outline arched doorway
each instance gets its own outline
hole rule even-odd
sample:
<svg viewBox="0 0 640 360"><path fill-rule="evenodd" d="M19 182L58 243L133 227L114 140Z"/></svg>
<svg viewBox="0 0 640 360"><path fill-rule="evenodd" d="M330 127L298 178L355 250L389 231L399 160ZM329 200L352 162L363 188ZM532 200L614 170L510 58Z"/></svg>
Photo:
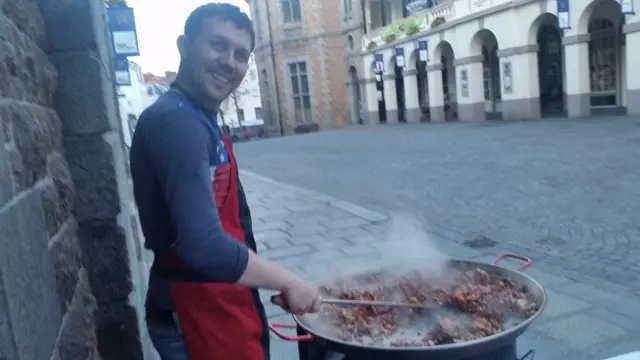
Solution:
<svg viewBox="0 0 640 360"><path fill-rule="evenodd" d="M622 100L624 72L623 50L624 46L622 28L624 22L619 3L613 0L605 0L595 4L589 17L588 30L590 37L588 48L588 56L590 88L590 103L593 113L608 113L620 111L623 104Z"/></svg>
<svg viewBox="0 0 640 360"><path fill-rule="evenodd" d="M473 55L482 55L483 59L483 82L486 119L502 119L501 96L500 71L499 59L497 55L498 47L498 43L494 33L487 29L478 31L472 40L471 46Z"/></svg>
<svg viewBox="0 0 640 360"><path fill-rule="evenodd" d="M383 73L378 71L374 62L371 66L371 71L374 75L375 86L376 90L377 105L378 113L378 119L379 123L383 124L387 123L387 113L386 109L384 85L383 77Z"/></svg>
<svg viewBox="0 0 640 360"><path fill-rule="evenodd" d="M441 73L442 77L444 103L445 119L448 121L457 120L457 107L456 84L456 79L454 62L455 58L452 46L448 42L444 41L437 46L440 48L440 59L442 67Z"/></svg>
<svg viewBox="0 0 640 360"><path fill-rule="evenodd" d="M538 69L541 116L556 116L563 115L565 110L564 103L563 69L563 51L561 37L561 32L557 25L557 16L547 13L540 17L536 40L538 47Z"/></svg>
<svg viewBox="0 0 640 360"><path fill-rule="evenodd" d="M352 123L364 123L361 114L361 99L360 86L357 71L355 67L351 66L348 71L349 81L351 85L351 98L352 102L351 107Z"/></svg>
<svg viewBox="0 0 640 360"><path fill-rule="evenodd" d="M391 66L393 66L395 91L398 117L398 122L403 123L407 122L406 112L405 89L403 67L398 67L395 55L391 59Z"/></svg>
<svg viewBox="0 0 640 360"><path fill-rule="evenodd" d="M416 51L415 61L415 65L417 81L417 90L420 109L422 114L421 121L429 121L430 119L429 103L428 84L428 77L426 67L426 61L420 61L419 57Z"/></svg>

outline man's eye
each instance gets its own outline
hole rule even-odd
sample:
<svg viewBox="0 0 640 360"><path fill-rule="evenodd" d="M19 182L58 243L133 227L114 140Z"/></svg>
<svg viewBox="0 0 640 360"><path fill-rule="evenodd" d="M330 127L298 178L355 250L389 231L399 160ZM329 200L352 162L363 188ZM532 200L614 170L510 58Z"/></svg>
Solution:
<svg viewBox="0 0 640 360"><path fill-rule="evenodd" d="M213 41L215 42L211 42L211 46L213 49L220 50L224 50L226 49L226 45L222 42L218 41Z"/></svg>

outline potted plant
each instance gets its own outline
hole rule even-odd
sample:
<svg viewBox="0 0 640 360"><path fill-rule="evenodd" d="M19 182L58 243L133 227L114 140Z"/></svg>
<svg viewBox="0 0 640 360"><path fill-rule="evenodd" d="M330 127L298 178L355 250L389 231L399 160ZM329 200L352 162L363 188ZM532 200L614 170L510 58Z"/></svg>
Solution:
<svg viewBox="0 0 640 360"><path fill-rule="evenodd" d="M411 36L419 32L420 30L420 24L417 18L415 16L409 18L403 23L403 27L404 31L407 36Z"/></svg>
<svg viewBox="0 0 640 360"><path fill-rule="evenodd" d="M398 29L396 25L392 25L384 29L384 30L381 35L382 40L386 43L390 43L394 41L398 38Z"/></svg>
<svg viewBox="0 0 640 360"><path fill-rule="evenodd" d="M367 44L366 49L368 50L372 50L376 48L378 44L375 41L371 41Z"/></svg>

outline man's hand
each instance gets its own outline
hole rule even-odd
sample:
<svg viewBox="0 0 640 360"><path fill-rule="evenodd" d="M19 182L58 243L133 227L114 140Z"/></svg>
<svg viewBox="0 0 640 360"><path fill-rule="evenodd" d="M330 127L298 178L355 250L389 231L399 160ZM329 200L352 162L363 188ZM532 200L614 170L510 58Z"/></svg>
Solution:
<svg viewBox="0 0 640 360"><path fill-rule="evenodd" d="M289 313L296 315L303 315L309 313L315 313L320 310L321 300L318 291L301 280L293 282L288 286L279 294L271 297L271 302L279 306Z"/></svg>

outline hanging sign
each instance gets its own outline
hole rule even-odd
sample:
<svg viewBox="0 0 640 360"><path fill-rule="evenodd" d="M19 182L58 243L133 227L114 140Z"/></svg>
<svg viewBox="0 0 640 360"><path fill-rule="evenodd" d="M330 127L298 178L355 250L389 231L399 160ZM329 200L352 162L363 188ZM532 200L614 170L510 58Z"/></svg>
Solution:
<svg viewBox="0 0 640 360"><path fill-rule="evenodd" d="M404 68L405 64L404 49L401 47L397 47L399 48L395 48L395 54L396 66L400 68Z"/></svg>
<svg viewBox="0 0 640 360"><path fill-rule="evenodd" d="M374 57L375 65L375 69L376 73L383 73L384 71L384 61L383 54L375 54Z"/></svg>
<svg viewBox="0 0 640 360"><path fill-rule="evenodd" d="M503 89L504 93L509 94L513 93L512 69L512 65L511 61L504 61L503 64Z"/></svg>
<svg viewBox="0 0 640 360"><path fill-rule="evenodd" d="M420 12L429 8L433 7L433 1L431 0L413 0L415 1L411 1L404 6L409 14L414 14Z"/></svg>
<svg viewBox="0 0 640 360"><path fill-rule="evenodd" d="M461 93L462 97L466 97L465 98L469 96L468 77L468 73L466 68L464 68L460 70L461 88Z"/></svg>
<svg viewBox="0 0 640 360"><path fill-rule="evenodd" d="M623 15L635 15L635 11L634 4L635 0L619 0L620 2L621 7L621 11Z"/></svg>
<svg viewBox="0 0 640 360"><path fill-rule="evenodd" d="M426 40L422 40L418 42L419 60L420 61L426 62L428 59L428 43Z"/></svg>
<svg viewBox="0 0 640 360"><path fill-rule="evenodd" d="M556 0L557 6L558 27L561 30L571 29L570 22L569 0Z"/></svg>
<svg viewBox="0 0 640 360"><path fill-rule="evenodd" d="M129 56L140 56L139 50L133 9L126 6L109 7L107 10L109 28L113 44L114 51L116 55Z"/></svg>
<svg viewBox="0 0 640 360"><path fill-rule="evenodd" d="M129 69L129 65L127 57L123 56L116 56L114 60L114 73L117 86L127 86L131 85L131 78Z"/></svg>

